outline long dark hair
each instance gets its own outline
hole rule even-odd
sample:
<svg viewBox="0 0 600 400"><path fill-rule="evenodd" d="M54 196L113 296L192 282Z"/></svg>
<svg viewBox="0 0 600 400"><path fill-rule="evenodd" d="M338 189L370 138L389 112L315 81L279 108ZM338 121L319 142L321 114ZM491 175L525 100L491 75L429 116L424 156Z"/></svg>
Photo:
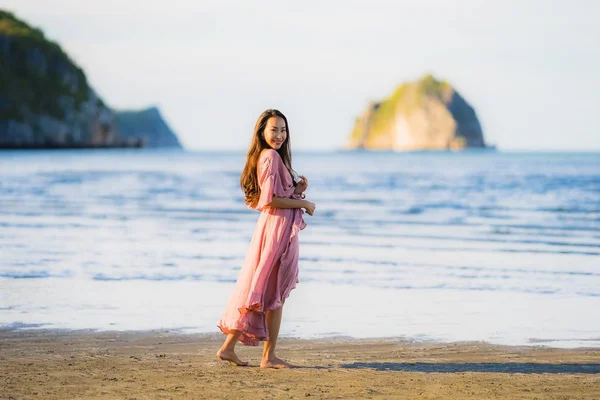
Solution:
<svg viewBox="0 0 600 400"><path fill-rule="evenodd" d="M272 117L281 117L285 122L287 134L285 140L279 149L275 149L279 154L284 164L287 168L292 178L292 182L296 185L293 175L290 139L290 131L287 119L279 110L273 109L267 109L261 114L256 122L250 146L247 153L246 163L240 179L240 185L245 195L245 203L254 209L260 197L260 189L257 174L257 166L262 149L272 148L267 143L264 137L264 131L268 120Z"/></svg>

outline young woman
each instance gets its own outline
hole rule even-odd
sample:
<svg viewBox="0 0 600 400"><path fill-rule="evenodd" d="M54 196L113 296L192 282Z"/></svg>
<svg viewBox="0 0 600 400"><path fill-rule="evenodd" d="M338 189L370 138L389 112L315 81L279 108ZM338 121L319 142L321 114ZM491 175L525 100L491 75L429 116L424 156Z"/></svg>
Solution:
<svg viewBox="0 0 600 400"><path fill-rule="evenodd" d="M232 294L217 326L227 336L216 357L239 366L247 366L249 362L241 361L233 351L238 340L244 345L257 346L261 340L265 341L260 367L265 368L289 368L293 366L275 356L275 348L282 317L282 307L285 301L298 282L299 231L305 228L306 224L303 218L304 209L312 216L316 206L305 198L304 192L308 186L308 180L302 175L296 182L291 164L290 135L287 119L279 110L270 109L263 112L258 118L240 182L245 195L247 207L261 211L242 267Z"/></svg>

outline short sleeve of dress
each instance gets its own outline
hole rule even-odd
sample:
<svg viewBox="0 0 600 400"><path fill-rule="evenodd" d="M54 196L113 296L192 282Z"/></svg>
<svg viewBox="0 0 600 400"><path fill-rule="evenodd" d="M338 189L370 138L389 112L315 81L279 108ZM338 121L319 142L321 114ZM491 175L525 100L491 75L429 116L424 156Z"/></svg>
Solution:
<svg viewBox="0 0 600 400"><path fill-rule="evenodd" d="M282 197L289 197L292 193L294 189L293 185L290 191L283 188L279 165L280 161L272 151L267 151L264 157L260 161L257 169L259 186L261 193L256 208L257 210L262 211L264 207L272 201L273 196Z"/></svg>

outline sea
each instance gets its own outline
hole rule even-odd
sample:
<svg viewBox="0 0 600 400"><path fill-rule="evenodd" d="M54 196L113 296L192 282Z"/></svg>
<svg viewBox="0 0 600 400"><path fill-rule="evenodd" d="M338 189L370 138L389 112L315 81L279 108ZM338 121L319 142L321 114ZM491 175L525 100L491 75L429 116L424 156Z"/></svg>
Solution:
<svg viewBox="0 0 600 400"><path fill-rule="evenodd" d="M319 338L337 337L372 338L393 337L416 341L481 341L497 344L561 347L600 347L600 152L539 152L470 150L461 152L296 151L293 155L293 168L308 179L306 197L317 205L314 215L303 214L307 225L300 233L299 282L284 305L280 337ZM170 149L111 149L101 150L0 151L0 329L19 331L38 329L111 331L165 329L183 333L219 333L218 321L235 284L260 213L246 207L239 181L246 152L199 152Z"/></svg>

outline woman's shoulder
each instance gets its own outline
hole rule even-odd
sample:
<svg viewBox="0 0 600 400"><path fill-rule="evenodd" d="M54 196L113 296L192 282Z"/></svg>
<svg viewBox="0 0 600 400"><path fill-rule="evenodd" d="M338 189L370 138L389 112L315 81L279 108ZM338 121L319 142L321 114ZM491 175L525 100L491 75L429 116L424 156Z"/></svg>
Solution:
<svg viewBox="0 0 600 400"><path fill-rule="evenodd" d="M279 160L281 159L279 154L276 150L269 148L262 150L258 160L261 160L261 162L270 161Z"/></svg>

